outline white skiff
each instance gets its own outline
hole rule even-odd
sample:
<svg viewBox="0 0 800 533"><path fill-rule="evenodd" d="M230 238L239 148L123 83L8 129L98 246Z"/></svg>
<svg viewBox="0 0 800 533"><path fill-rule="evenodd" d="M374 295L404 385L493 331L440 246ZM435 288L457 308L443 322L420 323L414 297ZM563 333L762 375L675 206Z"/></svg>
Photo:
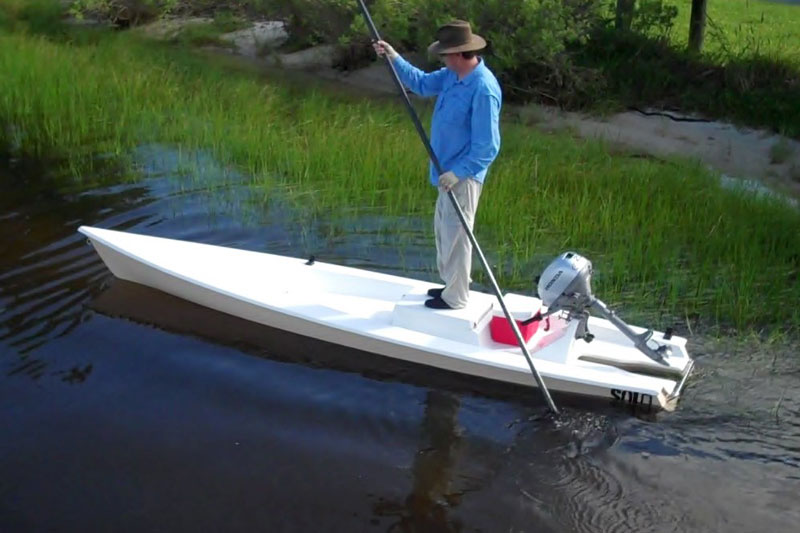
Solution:
<svg viewBox="0 0 800 533"><path fill-rule="evenodd" d="M192 302L251 321L360 350L469 375L535 387L535 381L520 347L495 341L490 331L490 321L505 321L494 296L472 291L469 306L459 310L432 310L423 305L432 283L358 269L275 255L83 226L78 230L87 237L111 272L118 278L146 285ZM595 338L590 342L575 337L578 320L569 321L564 314L555 314L542 321L526 345L548 389L670 410L674 409L693 364L686 350L686 339L655 332L652 339L671 348L665 366L649 359L607 320L591 317L587 325ZM539 299L517 294L504 295L509 310L521 320L543 309Z"/></svg>

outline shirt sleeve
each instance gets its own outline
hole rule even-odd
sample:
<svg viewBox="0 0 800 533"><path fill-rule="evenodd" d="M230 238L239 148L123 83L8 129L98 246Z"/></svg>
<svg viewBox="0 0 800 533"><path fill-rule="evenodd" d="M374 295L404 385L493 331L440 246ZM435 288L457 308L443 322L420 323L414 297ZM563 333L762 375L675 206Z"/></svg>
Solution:
<svg viewBox="0 0 800 533"><path fill-rule="evenodd" d="M461 179L476 175L481 171L487 169L499 153L500 145L499 119L500 101L497 96L487 91L478 91L472 101L471 134L471 139L469 151L463 158L459 159L451 169L454 174Z"/></svg>
<svg viewBox="0 0 800 533"><path fill-rule="evenodd" d="M412 92L425 97L437 95L442 91L445 78L448 72L446 67L433 72L427 73L412 65L401 56L397 56L393 62L396 71L402 83L408 87Z"/></svg>

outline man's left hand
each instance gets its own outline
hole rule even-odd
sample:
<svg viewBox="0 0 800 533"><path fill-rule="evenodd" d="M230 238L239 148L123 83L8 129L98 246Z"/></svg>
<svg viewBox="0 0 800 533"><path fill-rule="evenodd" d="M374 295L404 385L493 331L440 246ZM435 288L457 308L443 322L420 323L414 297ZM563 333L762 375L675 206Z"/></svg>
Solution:
<svg viewBox="0 0 800 533"><path fill-rule="evenodd" d="M446 191L450 191L459 181L458 177L451 171L447 171L439 176L438 185Z"/></svg>

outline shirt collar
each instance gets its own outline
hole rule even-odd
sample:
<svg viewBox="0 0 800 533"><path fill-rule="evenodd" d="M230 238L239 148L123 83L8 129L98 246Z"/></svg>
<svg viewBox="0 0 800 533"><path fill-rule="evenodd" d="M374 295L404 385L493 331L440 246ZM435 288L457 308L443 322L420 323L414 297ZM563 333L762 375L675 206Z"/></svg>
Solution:
<svg viewBox="0 0 800 533"><path fill-rule="evenodd" d="M456 83L462 83L465 85L471 85L480 75L479 70L483 70L485 68L483 59L479 56L479 62L471 72L461 80L459 80L456 74Z"/></svg>

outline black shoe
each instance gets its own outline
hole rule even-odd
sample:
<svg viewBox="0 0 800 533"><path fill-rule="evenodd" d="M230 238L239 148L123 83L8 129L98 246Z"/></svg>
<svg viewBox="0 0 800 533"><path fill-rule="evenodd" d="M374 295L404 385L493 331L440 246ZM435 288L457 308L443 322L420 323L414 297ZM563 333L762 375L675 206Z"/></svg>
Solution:
<svg viewBox="0 0 800 533"><path fill-rule="evenodd" d="M430 289L427 292L428 296L430 296L434 298L441 298L441 295L444 290L444 287L440 288L436 288Z"/></svg>
<svg viewBox="0 0 800 533"><path fill-rule="evenodd" d="M433 298L425 301L425 306L430 308L437 309L454 309L446 303L443 299L439 298Z"/></svg>

